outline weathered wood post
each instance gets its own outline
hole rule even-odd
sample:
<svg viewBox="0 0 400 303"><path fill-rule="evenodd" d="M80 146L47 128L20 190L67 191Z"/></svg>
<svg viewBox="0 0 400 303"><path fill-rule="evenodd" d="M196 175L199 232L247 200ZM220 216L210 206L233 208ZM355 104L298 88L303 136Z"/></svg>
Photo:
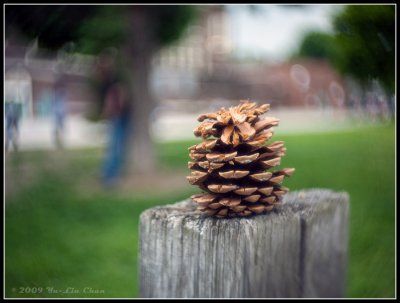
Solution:
<svg viewBox="0 0 400 303"><path fill-rule="evenodd" d="M140 219L140 297L155 298L258 298L344 297L346 275L349 199L347 193L320 189L312 189L287 194L280 208L270 213L247 218L221 219L205 217L195 210L196 205L189 200L174 204L150 209L142 213Z"/></svg>

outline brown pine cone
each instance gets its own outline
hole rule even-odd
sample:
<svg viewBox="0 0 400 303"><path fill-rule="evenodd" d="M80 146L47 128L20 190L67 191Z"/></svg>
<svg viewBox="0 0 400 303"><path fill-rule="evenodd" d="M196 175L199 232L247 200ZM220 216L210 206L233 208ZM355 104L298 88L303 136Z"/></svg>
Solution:
<svg viewBox="0 0 400 303"><path fill-rule="evenodd" d="M192 200L198 204L198 209L211 216L215 216L220 218L227 217L246 216L268 212L281 202L283 195L288 192L288 188L281 186L283 179L293 174L295 168L287 168L275 171L267 171L280 164L281 157L285 155L286 149L283 141L277 141L268 145L264 144L271 138L273 133L271 128L278 125L279 119L271 117L262 118L258 117L269 110L269 104L264 104L258 107L255 103L245 101L239 105L228 109L222 108L216 112L200 115L197 120L203 123L194 129L195 136L202 137L204 142L189 147L189 156L193 161L188 162L188 167L192 170L191 175L186 178L193 185L199 186L205 193L193 195Z"/></svg>

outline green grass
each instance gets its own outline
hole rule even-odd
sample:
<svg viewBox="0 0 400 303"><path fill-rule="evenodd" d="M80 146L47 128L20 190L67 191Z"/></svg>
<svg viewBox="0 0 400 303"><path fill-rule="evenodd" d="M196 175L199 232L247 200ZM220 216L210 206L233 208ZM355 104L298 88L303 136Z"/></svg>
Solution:
<svg viewBox="0 0 400 303"><path fill-rule="evenodd" d="M46 152L24 152L7 156L6 162L6 183L16 183L13 191L6 196L5 228L5 297L116 297L121 298L138 297L138 219L141 212L150 207L180 201L196 191L196 187L190 191L183 185L181 190L174 193L152 192L107 192L96 188L94 180L102 156L99 150L67 151L61 154ZM349 192L351 200L350 213L349 264L348 270L347 297L395 297L395 140L394 125L373 127L338 133L274 136L273 140L285 140L288 154L282 161L282 167L296 167L296 173L284 183L292 190L320 187ZM187 147L197 141L158 144L160 165L165 169L186 171ZM33 287L42 288L42 293L21 293L23 287L32 291ZM82 293L85 287L105 293ZM55 293L55 289L70 293Z"/></svg>

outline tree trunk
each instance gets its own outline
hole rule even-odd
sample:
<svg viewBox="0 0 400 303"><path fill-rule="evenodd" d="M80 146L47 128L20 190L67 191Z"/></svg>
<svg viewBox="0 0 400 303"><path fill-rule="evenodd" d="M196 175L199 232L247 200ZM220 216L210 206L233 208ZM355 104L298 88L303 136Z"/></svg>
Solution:
<svg viewBox="0 0 400 303"><path fill-rule="evenodd" d="M139 56L133 60L133 75L132 79L133 99L133 117L131 133L132 137L130 140L130 155L129 168L139 172L150 172L154 170L156 164L155 161L154 149L150 131L151 122L150 119L150 115L155 106L155 103L149 90L149 82L150 64L151 58L148 56Z"/></svg>
<svg viewBox="0 0 400 303"><path fill-rule="evenodd" d="M130 172L148 173L154 170L156 165L154 150L150 129L151 124L150 115L155 106L155 103L149 87L151 66L151 61L157 49L155 34L152 28L152 15L146 7L135 5L129 7L129 34L128 49L130 72L132 76L131 80L132 104L132 119L128 149L127 166Z"/></svg>

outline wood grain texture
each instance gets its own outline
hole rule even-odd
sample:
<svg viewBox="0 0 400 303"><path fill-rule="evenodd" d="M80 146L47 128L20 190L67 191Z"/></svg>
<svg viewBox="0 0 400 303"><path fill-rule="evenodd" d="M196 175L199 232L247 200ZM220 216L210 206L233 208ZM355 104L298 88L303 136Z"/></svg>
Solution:
<svg viewBox="0 0 400 303"><path fill-rule="evenodd" d="M286 195L281 207L267 214L246 218L222 219L210 218L195 210L196 206L190 199L171 205L149 209L142 213L140 219L140 296L150 298L285 298L308 297L342 297L344 294L346 266L349 198L347 194L320 189L313 189L299 192L293 192Z"/></svg>

